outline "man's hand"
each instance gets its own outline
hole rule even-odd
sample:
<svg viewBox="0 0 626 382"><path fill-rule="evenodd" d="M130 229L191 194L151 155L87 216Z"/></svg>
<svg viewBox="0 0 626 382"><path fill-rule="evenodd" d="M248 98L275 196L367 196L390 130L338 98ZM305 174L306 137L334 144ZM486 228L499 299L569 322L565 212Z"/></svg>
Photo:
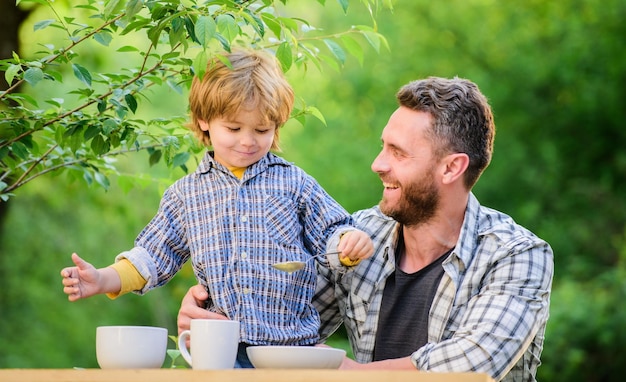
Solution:
<svg viewBox="0 0 626 382"><path fill-rule="evenodd" d="M182 331L190 329L190 324L192 319L228 319L225 315L209 311L205 308L206 302L209 297L208 293L202 285L196 285L191 287L183 298L181 304L177 319L178 327L178 334L180 335Z"/></svg>

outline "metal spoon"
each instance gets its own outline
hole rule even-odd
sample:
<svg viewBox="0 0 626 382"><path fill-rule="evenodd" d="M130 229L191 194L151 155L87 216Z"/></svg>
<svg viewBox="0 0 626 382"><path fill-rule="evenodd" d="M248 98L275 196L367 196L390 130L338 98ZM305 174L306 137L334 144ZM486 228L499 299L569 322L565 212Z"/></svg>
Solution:
<svg viewBox="0 0 626 382"><path fill-rule="evenodd" d="M334 251L315 255L310 257L304 261L292 261L280 262L272 264L271 266L278 270L286 272L291 274L292 273L300 270L304 268L307 262L317 257L325 256L329 255L338 254L341 252L339 251Z"/></svg>

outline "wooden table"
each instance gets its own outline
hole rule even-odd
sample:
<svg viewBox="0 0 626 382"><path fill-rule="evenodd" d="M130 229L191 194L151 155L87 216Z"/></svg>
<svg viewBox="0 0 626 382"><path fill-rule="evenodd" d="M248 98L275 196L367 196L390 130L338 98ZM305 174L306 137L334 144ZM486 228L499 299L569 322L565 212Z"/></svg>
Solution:
<svg viewBox="0 0 626 382"><path fill-rule="evenodd" d="M203 371L196 371L189 369L151 369L129 370L76 369L0 369L0 382L123 382L127 381L138 382L494 382L487 374L473 373L429 373L414 371L342 371L338 370L246 369Z"/></svg>

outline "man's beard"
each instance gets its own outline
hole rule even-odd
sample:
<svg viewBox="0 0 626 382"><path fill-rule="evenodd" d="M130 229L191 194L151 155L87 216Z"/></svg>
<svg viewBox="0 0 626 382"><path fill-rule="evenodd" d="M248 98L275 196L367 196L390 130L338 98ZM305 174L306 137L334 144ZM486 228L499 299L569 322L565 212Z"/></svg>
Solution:
<svg viewBox="0 0 626 382"><path fill-rule="evenodd" d="M380 209L384 214L393 218L400 223L404 225L410 226L423 224L433 217L439 205L439 196L438 191L433 180L433 174L431 170L420 180L412 183L402 188L403 191L402 196L397 205L392 206L383 198L379 204Z"/></svg>

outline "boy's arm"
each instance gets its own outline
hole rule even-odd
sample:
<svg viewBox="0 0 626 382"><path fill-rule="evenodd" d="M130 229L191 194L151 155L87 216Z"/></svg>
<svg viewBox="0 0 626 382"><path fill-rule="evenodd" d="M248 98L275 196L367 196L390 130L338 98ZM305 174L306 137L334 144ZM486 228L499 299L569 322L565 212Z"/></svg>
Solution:
<svg viewBox="0 0 626 382"><path fill-rule="evenodd" d="M116 292L108 292L107 295L109 298L114 299L129 292L143 289L146 283L146 281L135 267L129 260L124 258L108 267L113 268L118 274L120 281L120 289Z"/></svg>

